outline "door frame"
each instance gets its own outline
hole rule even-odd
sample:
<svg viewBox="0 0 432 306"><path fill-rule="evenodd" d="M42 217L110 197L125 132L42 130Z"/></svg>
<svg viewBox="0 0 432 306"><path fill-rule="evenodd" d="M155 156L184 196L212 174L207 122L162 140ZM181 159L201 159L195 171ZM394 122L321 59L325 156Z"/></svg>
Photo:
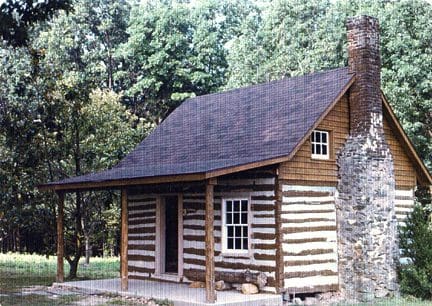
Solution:
<svg viewBox="0 0 432 306"><path fill-rule="evenodd" d="M174 275L165 273L165 244L166 242L165 237L166 233L165 220L165 210L166 208L165 197L170 196L177 196L178 222L178 268L177 275L174 277L179 281L181 281L183 274L183 194L179 193L172 194L168 194L158 195L156 199L156 222L155 257L155 276L159 276L159 277L168 275L172 277Z"/></svg>

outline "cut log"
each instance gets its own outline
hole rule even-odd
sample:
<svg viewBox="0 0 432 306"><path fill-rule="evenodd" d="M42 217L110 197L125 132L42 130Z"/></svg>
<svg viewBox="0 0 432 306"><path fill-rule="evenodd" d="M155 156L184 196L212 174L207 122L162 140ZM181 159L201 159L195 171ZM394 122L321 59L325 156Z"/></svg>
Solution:
<svg viewBox="0 0 432 306"><path fill-rule="evenodd" d="M245 283L252 283L257 285L260 290L266 286L267 282L267 277L265 273L261 272L252 272L248 270L242 272L224 272L216 271L215 276L216 280L222 280L229 283L236 283L240 284ZM184 274L189 280L194 281L205 281L205 271L199 270L185 270Z"/></svg>

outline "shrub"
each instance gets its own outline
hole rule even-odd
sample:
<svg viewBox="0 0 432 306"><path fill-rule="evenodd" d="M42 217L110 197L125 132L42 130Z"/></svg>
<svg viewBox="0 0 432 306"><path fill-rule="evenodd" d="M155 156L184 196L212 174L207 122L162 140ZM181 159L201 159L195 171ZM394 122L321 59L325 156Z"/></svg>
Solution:
<svg viewBox="0 0 432 306"><path fill-rule="evenodd" d="M402 293L412 295L424 299L432 299L432 231L429 217L430 211L427 206L416 204L412 213L407 218L405 227L401 227L399 231L400 239L400 247L402 252L402 256L406 258L408 262L400 267L400 283Z"/></svg>

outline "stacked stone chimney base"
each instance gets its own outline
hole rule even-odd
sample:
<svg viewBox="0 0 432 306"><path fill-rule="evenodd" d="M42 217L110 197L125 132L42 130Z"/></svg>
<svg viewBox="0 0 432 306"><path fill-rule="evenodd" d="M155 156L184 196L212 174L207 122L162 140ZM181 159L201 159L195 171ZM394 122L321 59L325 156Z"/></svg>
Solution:
<svg viewBox="0 0 432 306"><path fill-rule="evenodd" d="M338 196L336 202L338 225L338 236L339 280L342 292L348 300L361 301L369 301L375 298L398 295L398 287L396 270L398 261L397 224L394 207L395 191L395 183L392 157L388 147L383 138L382 130L378 128L374 133L364 136L349 137L338 159L340 177L338 185Z"/></svg>

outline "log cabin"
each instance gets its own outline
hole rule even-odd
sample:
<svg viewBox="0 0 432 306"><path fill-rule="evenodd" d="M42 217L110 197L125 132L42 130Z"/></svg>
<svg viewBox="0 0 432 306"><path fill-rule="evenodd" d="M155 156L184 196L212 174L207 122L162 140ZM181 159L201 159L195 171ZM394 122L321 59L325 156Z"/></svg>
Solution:
<svg viewBox="0 0 432 306"><path fill-rule="evenodd" d="M163 281L183 282L197 280L205 281L207 302L216 301L215 281L222 280L233 283L243 283L245 272L266 274L267 282L263 290L276 293L304 293L340 290L348 297L360 300L397 293L396 265L398 261L397 224L402 223L413 206L417 186L431 186L431 176L401 126L380 87L379 25L375 17L359 16L347 20L349 66L188 99L174 111L140 144L116 166L108 170L45 184L40 188L54 190L59 194L58 233L58 281L63 281L63 193L100 189L121 189L121 282L123 290L127 290L128 279L153 279Z"/></svg>

